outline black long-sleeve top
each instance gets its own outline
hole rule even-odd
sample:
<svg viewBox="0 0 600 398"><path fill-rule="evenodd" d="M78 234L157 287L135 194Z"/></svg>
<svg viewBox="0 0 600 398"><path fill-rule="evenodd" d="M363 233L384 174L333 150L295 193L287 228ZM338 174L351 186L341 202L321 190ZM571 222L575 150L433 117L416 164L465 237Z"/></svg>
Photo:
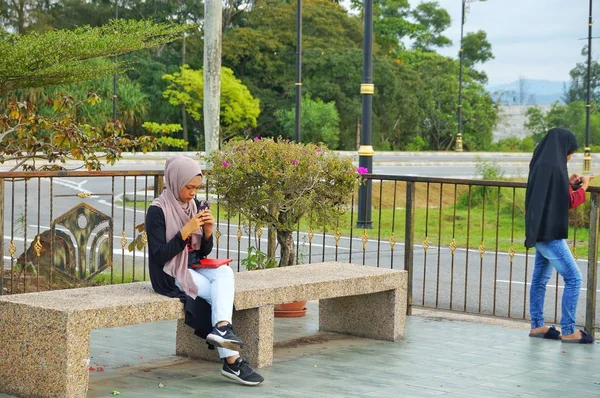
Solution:
<svg viewBox="0 0 600 398"><path fill-rule="evenodd" d="M157 206L150 206L147 212L145 226L148 239L149 255L149 273L153 289L158 293L170 297L177 297L184 303L186 312L186 324L195 329L197 335L204 338L212 330L210 305L203 299L198 297L194 300L179 289L175 284L175 279L163 271L165 263L186 249L186 242L179 231L171 240L167 241L165 219L163 210ZM198 259L205 258L213 249L213 237L206 239L202 238L200 249L194 252Z"/></svg>

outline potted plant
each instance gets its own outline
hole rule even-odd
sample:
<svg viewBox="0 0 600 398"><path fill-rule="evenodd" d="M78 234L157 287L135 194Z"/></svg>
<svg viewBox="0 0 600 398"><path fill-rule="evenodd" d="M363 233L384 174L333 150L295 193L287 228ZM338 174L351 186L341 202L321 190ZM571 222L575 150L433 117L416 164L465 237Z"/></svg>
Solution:
<svg viewBox="0 0 600 398"><path fill-rule="evenodd" d="M275 231L280 250L279 266L290 266L296 263L293 234L302 218L309 215L313 223L320 225L333 225L349 207L354 191L362 181L362 176L367 170L354 168L350 157L343 157L329 151L324 147L309 143L297 143L282 139L258 138L252 140L230 141L219 150L214 152L207 158L207 162L212 165L209 177L212 187L219 198L219 205L224 207L230 216L241 215L249 220L270 228ZM268 251L269 258L274 258L274 252Z"/></svg>

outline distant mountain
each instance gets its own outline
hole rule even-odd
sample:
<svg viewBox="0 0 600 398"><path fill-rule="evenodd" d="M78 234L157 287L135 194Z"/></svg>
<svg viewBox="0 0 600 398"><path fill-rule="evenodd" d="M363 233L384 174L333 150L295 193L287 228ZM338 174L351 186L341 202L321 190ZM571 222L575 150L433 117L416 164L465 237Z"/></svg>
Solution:
<svg viewBox="0 0 600 398"><path fill-rule="evenodd" d="M494 100L500 100L500 104L505 105L548 105L557 101L562 102L561 98L563 94L565 86L568 82L558 81L527 79L521 79L510 83L486 87Z"/></svg>

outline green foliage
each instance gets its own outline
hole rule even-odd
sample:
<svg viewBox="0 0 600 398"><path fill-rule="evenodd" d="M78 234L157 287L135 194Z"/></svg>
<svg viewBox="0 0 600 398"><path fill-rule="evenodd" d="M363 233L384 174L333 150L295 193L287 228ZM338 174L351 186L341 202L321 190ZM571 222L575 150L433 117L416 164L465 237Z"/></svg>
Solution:
<svg viewBox="0 0 600 398"><path fill-rule="evenodd" d="M416 136L410 141L406 147L407 152L408 151L422 151L427 149L427 144L422 137L418 136Z"/></svg>
<svg viewBox="0 0 600 398"><path fill-rule="evenodd" d="M182 130L182 126L178 124L162 124L151 122L145 122L142 127L152 134L158 137L157 142L159 146L163 147L167 147L183 149L187 147L188 142L182 139L179 139L168 136L169 135L176 133Z"/></svg>
<svg viewBox="0 0 600 398"><path fill-rule="evenodd" d="M434 53L422 52L404 53L406 64L421 76L422 88L419 93L420 97L420 106L425 115L421 120L421 134L431 150L449 150L453 147L457 129L457 118L456 110L458 106L457 92L458 88L458 62L450 58L444 57ZM487 149L492 142L492 130L498 117L495 105L489 94L482 85L468 76L464 76L463 82L462 117L462 124L463 144L465 149L473 151Z"/></svg>
<svg viewBox="0 0 600 398"><path fill-rule="evenodd" d="M451 40L441 34L451 25L451 19L447 11L441 8L436 1L422 3L412 10L408 0L382 0L374 3L374 14L373 29L376 42L384 53L393 54L404 49L403 40L408 39L414 39L413 47L424 50L429 50L433 47L443 47L451 44ZM352 9L363 10L363 0L351 0Z"/></svg>
<svg viewBox="0 0 600 398"><path fill-rule="evenodd" d="M568 128L574 132L581 147L585 143L586 126L586 103L579 101L575 101L565 105L557 103L553 104L549 110L544 113L540 108L534 107L530 107L526 112L527 120L524 126L532 133L532 137L536 143L539 142L546 132L550 129L555 127ZM600 142L600 114L597 103L592 103L590 113L590 142Z"/></svg>
<svg viewBox="0 0 600 398"><path fill-rule="evenodd" d="M114 73L116 67L110 64L96 64L88 62L93 59L115 56L141 49L152 48L179 38L183 32L190 29L190 25L155 24L149 21L119 20L112 20L105 25L96 28L80 27L71 31L63 30L55 30L44 33L33 33L22 35L7 35L0 38L0 94L19 88L41 87L49 85L71 83L97 79ZM122 69L124 65L120 62L117 66Z"/></svg>
<svg viewBox="0 0 600 398"><path fill-rule="evenodd" d="M295 22L296 8L294 2L256 2L240 25L227 31L223 38L223 64L229 66L259 100L262 107L255 135L276 137L282 133L276 117L276 111L293 107L295 72L294 65L295 43ZM303 87L315 99L321 99L324 103L335 102L340 118L341 144L346 145L349 138L355 135L357 121L360 117L360 96L356 88L360 86L362 70L362 37L361 22L359 18L349 16L340 5L328 0L308 0L303 2Z"/></svg>
<svg viewBox="0 0 600 398"><path fill-rule="evenodd" d="M494 58L491 48L491 44L487 39L486 31L480 30L476 32L470 32L466 34L463 39L463 49L464 53L463 57L464 65L468 68L467 72L476 80L484 84L487 82L487 75L483 72L472 68L479 63L484 63Z"/></svg>
<svg viewBox="0 0 600 398"><path fill-rule="evenodd" d="M29 102L9 102L6 113L0 114L0 163L18 161L14 169L22 167L26 170L36 169L35 160L45 160L49 164L40 166L42 170L63 168L58 164L70 159L83 161L85 167L89 170L98 170L102 167L101 159L112 165L119 159L123 151L138 150L145 152L155 148L157 142L151 137L145 136L134 138L124 134L122 122L110 121L101 128L77 122L73 116L74 111L82 103L67 94L56 97L51 103L53 110L52 116L44 116L37 113L37 109ZM92 94L86 101L91 104L96 101L96 97Z"/></svg>
<svg viewBox="0 0 600 398"><path fill-rule="evenodd" d="M492 144L489 149L490 151L499 152L533 152L535 145L533 137L529 136L522 139L515 137L508 137Z"/></svg>
<svg viewBox="0 0 600 398"><path fill-rule="evenodd" d="M571 80L567 89L566 87L563 99L566 104L579 101L582 102L587 102L587 45L582 50L582 56L586 56L586 61L577 63L575 67L570 72ZM592 59L590 70L590 98L591 102L600 103L600 64L596 61Z"/></svg>
<svg viewBox="0 0 600 398"><path fill-rule="evenodd" d="M339 144L339 125L340 119L336 108L334 102L324 103L321 99L313 100L306 96L302 99L301 114L301 140L304 142L309 142L317 144L323 143L328 147L337 148ZM277 118L288 138L293 138L295 134L295 108L287 110L281 110L276 113Z"/></svg>
<svg viewBox="0 0 600 398"><path fill-rule="evenodd" d="M416 48L429 50L433 47L445 47L451 45L452 41L448 38L442 35L442 32L446 30L451 24L451 18L449 14L446 10L439 7L439 3L435 2L425 2L418 5L411 14L423 29L417 36L413 45Z"/></svg>
<svg viewBox="0 0 600 398"><path fill-rule="evenodd" d="M271 258L268 258L267 254L258 249L251 245L248 249L247 257L241 260L241 265L245 267L248 271L252 270L273 268L277 267L277 263L275 259Z"/></svg>
<svg viewBox="0 0 600 398"><path fill-rule="evenodd" d="M472 186L470 193L465 193L461 195L457 204L461 208L465 208L483 205L484 201L485 201L486 206L496 206L499 200L503 199L502 191L498 191L498 188L483 186ZM484 180L496 181L504 179L504 172L502 169L496 162L482 160L479 156L476 159L476 174L475 178L480 178Z"/></svg>
<svg viewBox="0 0 600 398"><path fill-rule="evenodd" d="M220 118L222 130L226 135L221 138L228 139L235 135L248 136L248 129L257 126L257 118L260 113L259 100L254 98L248 89L240 80L236 79L231 69L222 66L221 73L221 109ZM194 70L185 65L177 73L163 75L163 79L171 83L168 88L164 91L163 95L172 105L179 106L183 105L192 118L196 120L202 120L203 97L204 91L203 70Z"/></svg>

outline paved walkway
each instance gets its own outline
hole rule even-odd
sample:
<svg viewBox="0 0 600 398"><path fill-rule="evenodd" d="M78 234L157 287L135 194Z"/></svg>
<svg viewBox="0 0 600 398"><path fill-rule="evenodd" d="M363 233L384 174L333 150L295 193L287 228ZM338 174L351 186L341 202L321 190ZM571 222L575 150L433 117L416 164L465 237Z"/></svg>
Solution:
<svg viewBox="0 0 600 398"><path fill-rule="evenodd" d="M175 322L166 322L94 331L92 335L92 368L88 397L108 397L114 393L124 397L190 397L194 396L293 397L522 397L557 396L600 397L600 345L581 346L527 337L528 325L524 323L418 310L407 321L406 340L394 343L317 332L317 303L310 302L308 317L276 320L276 348L274 366L260 370L266 381L258 387L246 387L235 384L221 376L219 364L174 357Z"/></svg>

